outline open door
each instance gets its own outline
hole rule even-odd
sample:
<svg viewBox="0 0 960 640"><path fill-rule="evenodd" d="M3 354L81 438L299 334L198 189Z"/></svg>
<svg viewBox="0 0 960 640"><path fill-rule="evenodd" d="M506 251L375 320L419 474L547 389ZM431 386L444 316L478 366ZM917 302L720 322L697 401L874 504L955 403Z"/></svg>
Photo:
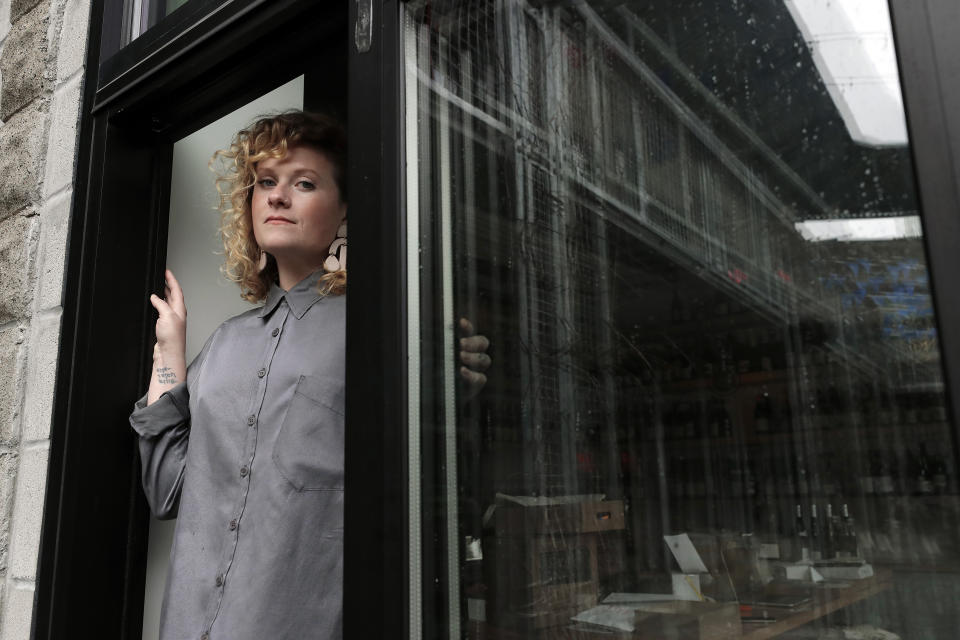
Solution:
<svg viewBox="0 0 960 640"><path fill-rule="evenodd" d="M237 293L217 283L216 220L205 185L212 185L213 175L205 166L211 152L226 145L233 131L261 112L300 106L345 117L347 96L347 18L345 6L298 1L221 3L193 0L185 3L167 3L167 14L134 39L119 33L125 23L115 10L158 3L94 3L93 33L80 138L77 174L86 178L77 188L66 274L63 327L33 634L35 638L69 637L77 628L94 629L103 637L148 638L155 634L156 608L164 577L163 529L152 526L140 485L138 456L127 420L133 401L146 390L155 321L146 294L162 289L163 267L172 261L190 282L202 272L207 283L197 280L191 310L192 333L205 333L232 312L213 301L219 294L241 303Z"/></svg>

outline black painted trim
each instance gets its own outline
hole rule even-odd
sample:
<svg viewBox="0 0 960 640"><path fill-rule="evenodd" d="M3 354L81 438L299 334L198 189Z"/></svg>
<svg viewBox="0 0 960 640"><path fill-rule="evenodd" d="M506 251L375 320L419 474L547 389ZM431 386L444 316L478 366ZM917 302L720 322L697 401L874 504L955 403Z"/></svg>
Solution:
<svg viewBox="0 0 960 640"><path fill-rule="evenodd" d="M227 56L245 54L254 65L254 56L261 53L250 45L272 31L275 35L275 42L264 42L265 46L303 49L307 43L321 43L328 34L323 32L304 33L294 29L287 33L274 31L281 24L301 25L317 12L344 13L343 4L325 3L323 7L303 0L228 0L222 3L200 2L183 6L193 10L183 13L179 10L100 65L97 81L98 90L93 112L110 107L121 97L145 83L156 82L156 76L184 64L198 65L200 69L221 63ZM174 19L174 23L165 29L166 21Z"/></svg>
<svg viewBox="0 0 960 640"><path fill-rule="evenodd" d="M153 26L145 30L135 40L125 43L124 39L129 37L124 21L125 5L132 5L134 0L106 0L106 18L102 23L100 55L98 59L101 66L101 77L111 78L129 69L130 65L143 58L146 52L155 51L184 32L196 27L209 17L230 6L239 7L245 4L255 4L263 0L190 0L169 15L164 17L165 0L143 0L143 11L148 23L152 22Z"/></svg>
<svg viewBox="0 0 960 640"><path fill-rule="evenodd" d="M954 457L960 456L960 433L957 429L957 404L960 399L960 296L956 295L958 275L960 271L960 123L960 40L955 35L960 32L960 5L954 0L890 0L891 18L893 23L916 180L921 206L924 235L945 377L945 390L954 425Z"/></svg>
<svg viewBox="0 0 960 640"><path fill-rule="evenodd" d="M347 409L344 568L344 637L349 639L404 638L408 636L408 564L407 423L406 272L402 188L402 119L399 9L396 0L374 1L374 38L370 51L359 54L352 43L357 4L350 2L349 37L350 234L351 259L348 304L346 403Z"/></svg>
<svg viewBox="0 0 960 640"><path fill-rule="evenodd" d="M111 0L94 0L78 141L77 162L65 272L63 312L32 636L36 640L93 636L137 639L141 637L148 513L139 480L139 458L128 418L133 402L147 388L154 319L146 293L160 290L165 254L169 184L174 141L296 76L345 59L346 5L299 0L290 12L280 15L268 8L240 27L206 38L174 61L158 60L152 73L110 94L111 102L96 109L100 39ZM344 101L344 74L329 81L341 85L310 92L330 102Z"/></svg>

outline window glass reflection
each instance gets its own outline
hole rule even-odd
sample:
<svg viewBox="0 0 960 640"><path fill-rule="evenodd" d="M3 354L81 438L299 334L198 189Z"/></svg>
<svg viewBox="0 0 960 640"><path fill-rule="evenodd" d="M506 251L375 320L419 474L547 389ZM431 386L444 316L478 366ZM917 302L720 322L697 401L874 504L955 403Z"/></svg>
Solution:
<svg viewBox="0 0 960 640"><path fill-rule="evenodd" d="M187 3L189 0L124 0L123 21L123 33L122 40L124 45L128 44L153 27L163 19Z"/></svg>
<svg viewBox="0 0 960 640"><path fill-rule="evenodd" d="M956 440L945 397L936 327L886 5L862 0L676 3L665 0L576 3L449 0L405 3L407 144L417 149L406 187L415 191L420 265L419 334L422 465L423 616L426 634L476 638L954 638L960 621L953 603L960 592ZM487 388L463 404L442 377L449 331L458 316L468 316L491 341Z"/></svg>

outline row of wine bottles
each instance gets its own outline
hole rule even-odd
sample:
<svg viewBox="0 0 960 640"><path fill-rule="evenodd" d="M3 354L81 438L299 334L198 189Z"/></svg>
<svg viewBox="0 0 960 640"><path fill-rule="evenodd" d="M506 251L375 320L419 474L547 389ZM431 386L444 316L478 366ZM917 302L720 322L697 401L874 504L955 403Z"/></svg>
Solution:
<svg viewBox="0 0 960 640"><path fill-rule="evenodd" d="M809 520L805 518L803 507L799 502L795 508L795 519L794 532L796 543L794 559L826 560L858 557L859 553L857 533L854 520L850 514L847 504L843 504L839 514L834 513L831 503L826 504L824 513L819 511L817 503L810 503L809 508Z"/></svg>
<svg viewBox="0 0 960 640"><path fill-rule="evenodd" d="M801 421L795 421L783 397L773 393L767 385L760 385L753 403L752 414L752 425L754 434L766 434L792 431L798 424L810 429L832 429L853 424L853 414L848 410L844 413L835 412L836 403L827 399L835 396L836 392L817 391L807 418ZM725 400L714 397L702 404L695 399L676 401L666 406L662 419L668 439L722 438L732 436L735 422ZM882 408L872 407L861 412L856 422L872 427L893 425L932 424L944 423L948 419L942 396L932 394L929 398L920 399L909 395L899 406Z"/></svg>
<svg viewBox="0 0 960 640"><path fill-rule="evenodd" d="M773 503L796 496L816 495L836 502L862 495L896 496L911 495L941 495L956 492L955 469L948 465L948 456L920 442L918 446L897 450L876 449L844 455L831 451L824 452L813 469L799 464L788 455L760 454L741 459L727 449L717 450L708 459L701 455L673 457L668 460L666 477L671 495L675 499L686 498L724 497L743 498L756 497L761 503Z"/></svg>

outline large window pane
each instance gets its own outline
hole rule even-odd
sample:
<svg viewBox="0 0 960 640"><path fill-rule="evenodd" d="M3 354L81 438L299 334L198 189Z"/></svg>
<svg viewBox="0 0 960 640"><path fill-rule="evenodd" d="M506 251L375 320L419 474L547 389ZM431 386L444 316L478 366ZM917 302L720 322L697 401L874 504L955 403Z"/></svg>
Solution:
<svg viewBox="0 0 960 640"><path fill-rule="evenodd" d="M889 19L883 2L793 0L681 3L664 0L580 3L419 1L404 4L408 215L412 217L410 258L419 264L410 300L416 348L413 476L420 505L412 531L421 546L414 573L423 637L518 638L954 638L960 625L960 550L956 434L949 416ZM460 317L467 318L491 343L487 386L474 398L455 378Z"/></svg>

